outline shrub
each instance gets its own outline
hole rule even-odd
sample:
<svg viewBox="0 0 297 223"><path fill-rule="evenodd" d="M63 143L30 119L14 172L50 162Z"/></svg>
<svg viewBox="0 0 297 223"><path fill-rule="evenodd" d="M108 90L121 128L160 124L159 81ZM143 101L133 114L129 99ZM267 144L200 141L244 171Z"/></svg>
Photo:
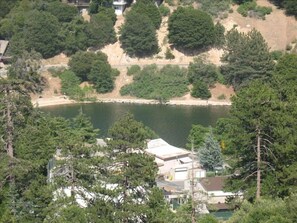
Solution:
<svg viewBox="0 0 297 223"><path fill-rule="evenodd" d="M167 65L161 69L158 69L156 65L148 65L150 66L145 66L142 70L134 75L134 83L125 86L120 90L121 95L128 95L135 96L141 98L152 99L156 99L162 101L167 100L173 97L179 97L184 95L188 90L188 83L186 75L186 69L181 68L177 66Z"/></svg>
<svg viewBox="0 0 297 223"><path fill-rule="evenodd" d="M225 100L226 99L226 95L224 94L222 94L218 96L217 99L220 100Z"/></svg>
<svg viewBox="0 0 297 223"><path fill-rule="evenodd" d="M175 59L175 57L171 50L168 48L167 49L165 53L165 58L170 60Z"/></svg>
<svg viewBox="0 0 297 223"><path fill-rule="evenodd" d="M283 52L279 50L275 50L275 51L270 52L270 54L273 60L278 60L282 57L284 53Z"/></svg>
<svg viewBox="0 0 297 223"><path fill-rule="evenodd" d="M76 100L82 100L84 97L85 96L83 90L79 87L80 82L79 78L76 76L74 72L67 70L60 74L59 76L61 80L62 87L61 88L61 92L66 95L70 98Z"/></svg>
<svg viewBox="0 0 297 223"><path fill-rule="evenodd" d="M188 70L188 78L190 83L195 83L196 81L200 81L205 83L208 86L212 86L218 79L218 73L219 73L217 68L214 64L210 64L204 63L202 59L200 58L195 58L193 62L191 63L190 64Z"/></svg>
<svg viewBox="0 0 297 223"><path fill-rule="evenodd" d="M174 6L175 4L174 5L174 0L165 0L165 4L166 3L170 6Z"/></svg>
<svg viewBox="0 0 297 223"><path fill-rule="evenodd" d="M64 72L66 68L64 67L50 67L49 69L48 67L48 72L54 77L60 76L59 75L63 72Z"/></svg>
<svg viewBox="0 0 297 223"><path fill-rule="evenodd" d="M238 7L237 12L243 16L246 17L248 16L248 11L253 10L255 10L257 6L256 2L254 1L250 2L246 2L242 4Z"/></svg>
<svg viewBox="0 0 297 223"><path fill-rule="evenodd" d="M164 17L169 15L170 13L170 9L167 7L163 5L160 5L159 8L160 14Z"/></svg>
<svg viewBox="0 0 297 223"><path fill-rule="evenodd" d="M229 0L199 0L199 2L201 5L201 10L202 10L206 12L215 17L217 17L221 14L229 11L230 13L230 7L231 1Z"/></svg>
<svg viewBox="0 0 297 223"><path fill-rule="evenodd" d="M132 65L131 67L127 68L127 75L133 75L139 72L140 70L141 72L141 67L138 65Z"/></svg>
<svg viewBox="0 0 297 223"><path fill-rule="evenodd" d="M205 99L209 99L211 96L211 94L208 88L207 84L201 81L197 80L193 85L193 88L191 92L191 96L195 97L196 98Z"/></svg>

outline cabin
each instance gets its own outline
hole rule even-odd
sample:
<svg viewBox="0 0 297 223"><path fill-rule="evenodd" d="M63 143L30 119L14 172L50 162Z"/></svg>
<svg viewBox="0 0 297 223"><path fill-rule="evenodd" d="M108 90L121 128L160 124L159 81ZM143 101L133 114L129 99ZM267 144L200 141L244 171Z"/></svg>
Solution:
<svg viewBox="0 0 297 223"><path fill-rule="evenodd" d="M2 61L6 52L9 42L10 41L4 40L0 40L0 62Z"/></svg>
<svg viewBox="0 0 297 223"><path fill-rule="evenodd" d="M222 189L224 189L225 181L228 178L225 176L216 176L214 177L207 177L199 179L197 183L197 187L203 192L201 193L205 193L207 197L208 204L212 205L215 209L220 210L225 210L229 209L228 205L226 203L226 198L229 196L237 196L242 197L242 193L241 192L237 193L230 192L226 192Z"/></svg>

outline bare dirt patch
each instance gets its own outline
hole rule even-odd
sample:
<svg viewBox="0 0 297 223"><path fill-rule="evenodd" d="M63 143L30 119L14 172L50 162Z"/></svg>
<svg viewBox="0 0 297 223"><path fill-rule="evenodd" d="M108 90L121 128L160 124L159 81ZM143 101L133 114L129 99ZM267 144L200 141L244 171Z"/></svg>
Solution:
<svg viewBox="0 0 297 223"><path fill-rule="evenodd" d="M246 32L250 31L254 28L260 32L263 36L267 42L271 50L285 50L287 45L297 38L297 22L295 18L291 16L286 16L284 10L276 9L278 8L266 0L258 0L257 3L258 5L272 7L273 11L270 15L266 15L266 19L264 20L253 18L248 17L244 17L237 12L237 6L233 6L233 13L229 14L228 18L220 22L229 30L236 26L237 29L242 32Z"/></svg>

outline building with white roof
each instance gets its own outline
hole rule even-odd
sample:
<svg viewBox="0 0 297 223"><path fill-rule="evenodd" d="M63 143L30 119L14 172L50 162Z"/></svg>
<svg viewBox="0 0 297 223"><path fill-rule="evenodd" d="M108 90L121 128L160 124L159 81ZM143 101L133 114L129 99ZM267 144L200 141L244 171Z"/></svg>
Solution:
<svg viewBox="0 0 297 223"><path fill-rule="evenodd" d="M158 139L150 140L147 144L146 152L154 156L157 164L159 168L158 174L163 175L169 180L180 181L184 180L189 179L190 175L192 171L192 164L193 160L192 160L190 151L180 148L178 148L169 144L165 141L160 138ZM201 169L199 164L195 160L193 164L194 168L194 177L205 177L205 170Z"/></svg>

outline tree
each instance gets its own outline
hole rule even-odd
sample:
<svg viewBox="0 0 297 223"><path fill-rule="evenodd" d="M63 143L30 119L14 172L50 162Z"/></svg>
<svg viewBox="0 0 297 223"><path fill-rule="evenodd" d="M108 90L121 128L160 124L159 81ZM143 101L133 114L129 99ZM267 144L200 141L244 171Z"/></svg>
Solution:
<svg viewBox="0 0 297 223"><path fill-rule="evenodd" d="M214 46L218 48L222 48L224 46L225 42L225 37L224 32L225 34L225 28L221 23L217 22L215 25L215 33Z"/></svg>
<svg viewBox="0 0 297 223"><path fill-rule="evenodd" d="M207 84L204 83L204 82L197 80L193 85L192 91L191 92L191 96L196 97L194 98L209 99L211 96L211 94L208 88Z"/></svg>
<svg viewBox="0 0 297 223"><path fill-rule="evenodd" d="M139 14L145 15L151 20L153 24L156 29L159 29L162 19L159 10L154 1L137 1L136 4L133 5L131 10Z"/></svg>
<svg viewBox="0 0 297 223"><path fill-rule="evenodd" d="M145 147L145 140L152 138L156 135L141 123L134 120L133 115L127 114L118 121L110 128L109 133L111 140L108 141L108 146L107 155L110 159L110 163L107 167L108 182L117 185L112 189L108 189L112 195L110 202L114 204L117 208L114 213L114 221L126 222L135 221L135 219L146 219L150 210L148 205L151 192L155 185L155 180L157 172L157 167L153 160L154 159L143 152Z"/></svg>
<svg viewBox="0 0 297 223"><path fill-rule="evenodd" d="M214 137L212 130L211 128L210 131L207 133L206 134L204 142L202 146L200 147L198 152L199 160L202 165L205 169L210 171L214 171L216 167L221 167L223 164L223 160L220 146L218 142Z"/></svg>
<svg viewBox="0 0 297 223"><path fill-rule="evenodd" d="M44 58L48 58L55 55L61 51L60 36L59 38L60 25L56 17L47 12L32 11L28 16L24 27L23 36L25 44L27 50L31 50L33 49L41 54Z"/></svg>
<svg viewBox="0 0 297 223"><path fill-rule="evenodd" d="M244 86L248 85L249 81L256 79L267 80L271 77L272 72L274 64L271 58L267 44L260 33L254 29L246 34L240 33L235 29L233 29L227 33L226 38L226 51L222 57L222 61L228 64L221 66L221 72L225 77L226 81L230 84L237 90Z"/></svg>
<svg viewBox="0 0 297 223"><path fill-rule="evenodd" d="M101 48L106 45L109 44L113 43L116 41L116 37L114 27L114 23L110 17L102 13L98 13L91 16L91 19L89 25L90 45L97 48Z"/></svg>
<svg viewBox="0 0 297 223"><path fill-rule="evenodd" d="M125 22L120 31L120 39L121 45L125 52L130 56L143 57L150 56L157 53L159 49L155 29L152 23L149 18L145 15L141 14L131 11L126 16Z"/></svg>
<svg viewBox="0 0 297 223"><path fill-rule="evenodd" d="M240 209L236 212L233 215L227 222L230 223L241 223L260 222L271 223L275 222L284 223L292 223L296 221L296 215L291 213L297 210L296 207L296 200L294 202L294 198L296 199L296 194L284 200L278 199L274 200L270 199L266 199L258 201L253 204L249 203L245 201Z"/></svg>
<svg viewBox="0 0 297 223"><path fill-rule="evenodd" d="M99 93L105 93L113 91L114 85L112 74L112 69L110 65L108 63L98 60L93 63L88 79L93 83L94 83L96 91Z"/></svg>
<svg viewBox="0 0 297 223"><path fill-rule="evenodd" d="M188 143L186 147L187 149L191 149L193 143L194 150L199 148L203 145L206 134L210 131L209 130L208 128L198 124L196 125L193 124L188 137Z"/></svg>
<svg viewBox="0 0 297 223"><path fill-rule="evenodd" d="M213 86L218 79L218 71L217 67L213 64L209 64L204 62L201 58L194 58L194 62L191 62L188 68L188 78L190 83L195 83L196 81L200 81L205 83L209 86Z"/></svg>
<svg viewBox="0 0 297 223"><path fill-rule="evenodd" d="M71 22L63 24L63 28L61 30L60 34L62 39L64 52L68 55L71 55L75 53L80 50L85 51L90 45L89 37L88 32L88 23L83 20L83 18L77 17L71 21Z"/></svg>
<svg viewBox="0 0 297 223"><path fill-rule="evenodd" d="M79 51L73 55L70 59L68 64L71 70L79 77L81 81L85 81L89 80L88 74L89 75L90 74L92 67L93 63L96 61L102 61L107 63L107 57L104 53L100 52L96 53Z"/></svg>
<svg viewBox="0 0 297 223"><path fill-rule="evenodd" d="M169 43L173 44L174 46L183 50L190 51L200 50L206 48L210 46L214 43L215 37L215 30L213 22L211 17L206 13L202 11L191 8L184 8L180 7L175 11L173 12L169 19L168 26L169 33L168 37L169 39Z"/></svg>
<svg viewBox="0 0 297 223"><path fill-rule="evenodd" d="M45 10L55 16L59 21L60 22L71 22L74 18L74 17L78 15L79 12L78 11L77 7L66 4L59 1L54 1L49 3L45 6Z"/></svg>
<svg viewBox="0 0 297 223"><path fill-rule="evenodd" d="M33 50L33 51L29 52L25 51L19 56L13 58L12 64L9 68L9 77L13 79L18 79L23 81L23 83L28 91L38 93L42 92L42 91L45 86L46 81L44 77L41 76L39 71L40 67L41 61L42 56L38 53Z"/></svg>

